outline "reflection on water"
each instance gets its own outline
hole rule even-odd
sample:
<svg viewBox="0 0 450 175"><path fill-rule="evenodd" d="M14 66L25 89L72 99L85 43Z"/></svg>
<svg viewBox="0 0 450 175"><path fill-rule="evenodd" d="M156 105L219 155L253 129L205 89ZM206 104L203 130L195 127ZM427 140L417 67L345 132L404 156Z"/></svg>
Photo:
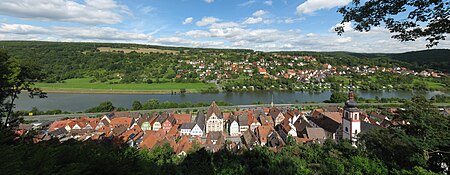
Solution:
<svg viewBox="0 0 450 175"><path fill-rule="evenodd" d="M256 91L252 92L221 93L215 94L184 94L172 95L168 94L160 95L138 95L132 94L128 95L120 94L71 94L51 93L47 94L49 98L43 99L36 98L31 99L25 94L20 94L19 99L17 102L17 110L29 110L33 107L36 107L41 110L60 109L66 111L83 111L91 107L96 106L100 103L106 101L110 101L116 106L131 108L132 101L137 100L143 103L151 99L157 99L162 102L167 101L175 102L179 103L184 102L188 102L197 103L202 102L209 103L214 100L217 101L225 101L236 105L247 104L251 104L255 102L259 102L270 103L273 93L274 102L280 104L285 103L308 102L323 102L324 100L328 100L331 95L331 91L317 92L304 92L282 91L275 92L265 91ZM443 92L437 91L424 92L424 91L419 92L403 91L357 91L359 96L365 98L376 98L374 97L384 98L395 97L409 99L415 94L422 94L429 98L437 94L443 94Z"/></svg>

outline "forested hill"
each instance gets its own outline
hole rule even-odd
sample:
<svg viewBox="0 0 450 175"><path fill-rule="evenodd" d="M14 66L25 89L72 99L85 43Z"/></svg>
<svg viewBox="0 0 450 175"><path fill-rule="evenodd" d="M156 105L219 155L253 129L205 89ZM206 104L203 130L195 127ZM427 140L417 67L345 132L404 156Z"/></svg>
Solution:
<svg viewBox="0 0 450 175"><path fill-rule="evenodd" d="M335 52L308 52L304 51L288 52L257 52L252 50L240 49L221 49L199 48L173 47L133 44L109 43L86 43L27 41L0 41L0 49L5 48L11 56L22 61L34 63L40 67L45 75L44 82L60 82L67 79L89 77L93 77L95 81L105 81L120 77L122 82L138 82L151 78L157 81L171 80L177 75L180 70L191 70L193 66L179 61L186 60L203 61L207 64L219 59L237 62L242 61L244 57L254 62L262 58L271 60L283 58L274 58L272 55L282 53L283 55L300 56L313 56L322 64L328 63L334 66L339 66L343 65L352 66L358 66L362 65L386 67L394 67L398 66L405 67L419 71L429 68L449 73L449 60L450 50L430 50L398 54ZM183 75L191 80L198 79L197 74L192 73L194 71L186 71L191 73ZM306 68L312 69L315 67L308 67Z"/></svg>
<svg viewBox="0 0 450 175"><path fill-rule="evenodd" d="M450 72L450 49L434 49L432 50L426 50L410 52L403 53L397 54L392 54L388 55L390 58L410 63L417 68L425 68L436 69L447 72Z"/></svg>

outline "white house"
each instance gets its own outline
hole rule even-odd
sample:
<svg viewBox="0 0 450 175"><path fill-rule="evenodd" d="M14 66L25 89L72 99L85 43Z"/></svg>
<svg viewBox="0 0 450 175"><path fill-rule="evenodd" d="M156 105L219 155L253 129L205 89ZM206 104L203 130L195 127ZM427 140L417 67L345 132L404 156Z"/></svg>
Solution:
<svg viewBox="0 0 450 175"><path fill-rule="evenodd" d="M210 133L208 132L213 132L217 131L218 132L222 132L223 130L223 117L221 112L216 103L213 101L207 112L206 119L206 134Z"/></svg>
<svg viewBox="0 0 450 175"><path fill-rule="evenodd" d="M231 122L229 130L230 128L230 136L239 136L240 134L239 125L237 121L235 120L234 119L233 122Z"/></svg>

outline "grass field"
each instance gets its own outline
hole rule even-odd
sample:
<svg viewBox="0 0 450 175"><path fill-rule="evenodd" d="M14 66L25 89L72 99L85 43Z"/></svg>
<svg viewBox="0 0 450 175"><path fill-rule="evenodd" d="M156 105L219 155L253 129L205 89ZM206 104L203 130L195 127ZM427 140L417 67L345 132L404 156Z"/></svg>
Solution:
<svg viewBox="0 0 450 175"><path fill-rule="evenodd" d="M65 80L65 83L36 83L35 87L40 88L47 92L78 93L126 93L149 94L165 94L173 92L178 92L182 89L186 89L188 93L200 92L201 89L206 89L210 87L214 87L214 84L196 83L167 83L139 84L120 84L98 83L89 83L90 78L83 78L79 79L73 79Z"/></svg>
<svg viewBox="0 0 450 175"><path fill-rule="evenodd" d="M125 53L129 53L133 51L137 52L138 53L172 53L177 54L180 52L171 50L165 50L150 48L136 48L132 49L126 48L120 48L102 47L98 47L97 49L101 52L117 52L122 51Z"/></svg>

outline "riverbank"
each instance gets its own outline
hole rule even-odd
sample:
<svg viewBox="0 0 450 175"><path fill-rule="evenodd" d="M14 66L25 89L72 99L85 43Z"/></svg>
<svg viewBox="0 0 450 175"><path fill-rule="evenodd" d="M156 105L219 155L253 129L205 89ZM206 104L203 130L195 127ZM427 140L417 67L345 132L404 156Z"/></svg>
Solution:
<svg viewBox="0 0 450 175"><path fill-rule="evenodd" d="M105 89L91 89L71 88L41 88L44 92L48 93L52 93L73 94L121 94L128 95L126 94L139 95L143 95L148 94L157 95L178 94L180 94L180 90L125 90ZM186 89L186 93L201 93L201 90L190 89Z"/></svg>

